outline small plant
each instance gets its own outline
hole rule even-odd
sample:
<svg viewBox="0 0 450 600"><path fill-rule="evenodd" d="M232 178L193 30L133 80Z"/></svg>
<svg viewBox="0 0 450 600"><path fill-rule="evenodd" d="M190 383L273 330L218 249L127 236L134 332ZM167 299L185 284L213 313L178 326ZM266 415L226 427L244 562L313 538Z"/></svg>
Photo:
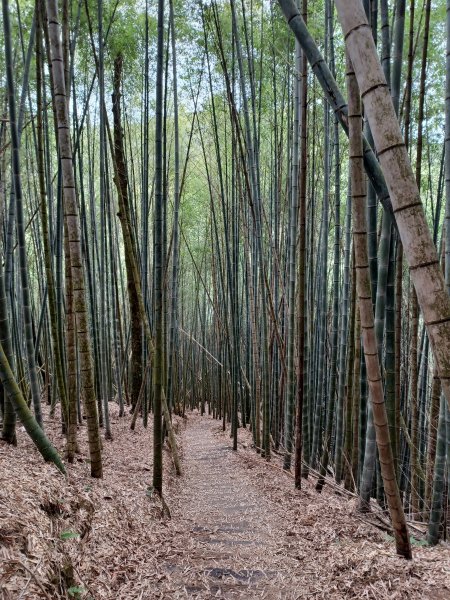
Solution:
<svg viewBox="0 0 450 600"><path fill-rule="evenodd" d="M86 592L85 588L82 586L71 586L67 591L70 597L72 597L78 599L80 598L82 594Z"/></svg>
<svg viewBox="0 0 450 600"><path fill-rule="evenodd" d="M410 540L412 545L415 546L419 547L423 547L428 545L427 541L424 539L417 539L412 536L411 535Z"/></svg>
<svg viewBox="0 0 450 600"><path fill-rule="evenodd" d="M60 538L63 540L76 539L80 537L80 534L76 532L70 531L65 531L60 534Z"/></svg>

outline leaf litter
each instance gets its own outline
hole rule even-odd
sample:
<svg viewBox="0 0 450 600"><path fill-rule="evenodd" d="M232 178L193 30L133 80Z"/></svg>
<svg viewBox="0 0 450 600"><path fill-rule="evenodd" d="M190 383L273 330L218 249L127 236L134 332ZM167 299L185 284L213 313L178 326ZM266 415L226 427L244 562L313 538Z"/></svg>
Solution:
<svg viewBox="0 0 450 600"><path fill-rule="evenodd" d="M190 598L345 599L450 599L450 547L444 543L434 548L415 546L413 562L396 557L394 544L388 535L356 514L356 499L327 484L320 496L314 489L315 479L302 480L302 490L294 490L292 478L282 470L280 458L274 454L270 465L254 452L249 431L239 429L239 452L233 454L228 432L223 433L218 422L191 412L185 420L174 417L184 468L184 476L176 479L167 447L165 453L165 498L173 518L165 519L159 498L152 492L152 428L139 425L130 432L130 414L119 419L116 405L110 404L114 441L103 441L104 477L101 481L90 478L85 426L79 427L80 452L65 478L41 459L23 431L18 431L18 448L0 444L0 587L2 600L24 600L73 598L83 600L137 600ZM45 429L53 442L63 453L64 443L59 418L45 416Z"/></svg>

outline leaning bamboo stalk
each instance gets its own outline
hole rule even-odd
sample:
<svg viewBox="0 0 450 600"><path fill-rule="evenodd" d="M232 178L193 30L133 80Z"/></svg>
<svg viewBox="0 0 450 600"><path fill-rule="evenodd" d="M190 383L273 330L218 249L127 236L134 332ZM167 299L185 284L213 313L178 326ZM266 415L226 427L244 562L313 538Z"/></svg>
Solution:
<svg viewBox="0 0 450 600"><path fill-rule="evenodd" d="M312 70L325 94L326 98L345 132L348 136L347 103L317 45L309 32L305 23L293 0L278 0L289 26L300 44L311 66ZM382 170L369 142L363 136L364 160L364 165L368 176L375 190L380 202L386 210L392 211L389 193Z"/></svg>
<svg viewBox="0 0 450 600"><path fill-rule="evenodd" d="M427 223L417 184L412 169L386 82L379 61L375 47L360 0L335 0L342 25L347 46L354 68L364 102L365 109L372 131L377 152L389 191L395 218L425 323L445 396L450 405L450 298L447 293L437 254Z"/></svg>
<svg viewBox="0 0 450 600"><path fill-rule="evenodd" d="M349 146L353 209L353 237L354 241L357 293L359 306L364 349L377 442L382 476L396 541L397 553L406 558L412 558L411 549L405 517L397 483L391 446L389 436L389 432L375 331L367 247L366 196L366 186L363 168L363 153L361 129L361 109L358 86L349 55L347 78L349 94ZM370 40L373 44L372 36L369 29Z"/></svg>
<svg viewBox="0 0 450 600"><path fill-rule="evenodd" d="M121 222L125 251L125 255L130 258L130 267L131 275L137 297L137 307L144 329L144 334L147 341L151 361L153 359L155 348L147 313L145 307L141 282L141 278L137 261L135 244L131 227L131 222L127 219ZM118 194L119 211L124 214L124 199L123 190L120 184L121 180L119 176L117 160L112 134L106 114L106 107L102 106L105 113L105 123L107 136L113 163L114 179ZM166 425L171 443L172 456L174 463L177 475L181 475L181 466L174 435L172 429L171 420ZM167 402L164 389L162 391L163 413L165 417L166 414L166 406Z"/></svg>
<svg viewBox="0 0 450 600"><path fill-rule="evenodd" d="M131 229L131 223L126 219L122 224L123 239L126 254L130 259L130 270L134 287L136 291L139 315L142 322L150 356L150 360L153 360L155 348L147 313L144 302L141 283L141 278L134 248L134 242ZM167 406L167 402L164 387L162 393L163 413L165 420L171 446L172 456L177 475L181 475L181 465L171 421L167 421L166 417L169 413ZM106 123L107 135L113 161L114 177L118 194L119 211L123 211L123 195L119 180L113 142L108 120L106 118Z"/></svg>
<svg viewBox="0 0 450 600"><path fill-rule="evenodd" d="M137 419L137 418L141 409L142 402L145 391L147 380L148 373L150 369L150 362L147 362L144 373L142 379L141 387L138 398L133 411L132 418L130 425L130 429L134 431Z"/></svg>
<svg viewBox="0 0 450 600"><path fill-rule="evenodd" d="M53 462L58 469L64 474L66 473L64 465L57 451L47 437L30 410L17 382L12 372L4 351L2 344L0 342L0 376L3 387L13 405L18 416L28 434L45 460L49 462Z"/></svg>
<svg viewBox="0 0 450 600"><path fill-rule="evenodd" d="M119 52L114 61L114 68L112 104L114 126L113 130L114 142L114 180L120 196L118 214L124 237L126 226L130 229L131 245L125 245L125 262L129 308L130 312L132 361L130 379L130 392L132 405L134 408L139 398L142 381L142 327L138 304L137 293L131 271L131 262L137 255L136 246L133 236L128 180L123 140L120 93L122 78L123 55Z"/></svg>

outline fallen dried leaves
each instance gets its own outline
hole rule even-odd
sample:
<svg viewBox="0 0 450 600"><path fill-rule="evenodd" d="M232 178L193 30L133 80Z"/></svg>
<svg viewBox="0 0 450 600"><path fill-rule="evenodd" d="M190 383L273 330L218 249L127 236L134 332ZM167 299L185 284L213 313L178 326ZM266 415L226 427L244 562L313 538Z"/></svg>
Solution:
<svg viewBox="0 0 450 600"><path fill-rule="evenodd" d="M115 406L111 405L114 441L104 443L104 480L91 480L86 446L81 442L81 453L65 479L50 465L44 464L22 431L17 449L0 444L0 586L3 599L71 598L133 600L191 598L295 598L442 599L450 597L450 552L447 546L415 548L412 563L395 557L393 545L378 528L355 518L355 500L338 494L327 486L321 496L314 491L314 481L305 481L301 491L296 491L275 456L271 467L253 452L249 433L240 429L241 450L236 454L230 450L229 433L222 433L217 422L191 414L186 427L179 427L185 471L182 480L174 480L169 451L166 456L166 497L173 519L161 520L162 505L151 493L151 429L144 430L139 423L134 433L129 430L130 416L119 419ZM57 420L46 419L45 427L53 442L62 450L64 442ZM82 426L79 437L86 437Z"/></svg>
<svg viewBox="0 0 450 600"><path fill-rule="evenodd" d="M104 479L100 481L90 478L84 425L79 430L80 452L74 464L69 466L67 479L59 475L53 466L43 463L23 431L19 431L17 449L0 443L0 587L3 598L21 598L28 600L45 597L44 590L55 600L62 598L137 598L140 588L142 557L148 555L148 563L156 562L152 557L152 548L162 543L167 529L161 521L161 505L158 499L149 497L148 488L151 483L151 428L144 430L140 424L133 433L129 429L130 417L118 418L118 411L115 405L110 405L114 439L103 443ZM64 442L57 416L52 420L47 417L45 423L46 432L58 448L63 452ZM170 486L172 476L169 452L166 459L166 483ZM82 591L70 595L69 589Z"/></svg>

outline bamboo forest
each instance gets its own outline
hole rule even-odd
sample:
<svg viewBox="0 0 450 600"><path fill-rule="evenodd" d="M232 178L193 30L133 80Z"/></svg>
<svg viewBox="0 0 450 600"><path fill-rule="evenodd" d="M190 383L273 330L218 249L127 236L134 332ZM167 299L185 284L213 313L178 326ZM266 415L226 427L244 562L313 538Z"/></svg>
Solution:
<svg viewBox="0 0 450 600"><path fill-rule="evenodd" d="M450 0L1 0L0 49L0 600L297 599L450 599Z"/></svg>

